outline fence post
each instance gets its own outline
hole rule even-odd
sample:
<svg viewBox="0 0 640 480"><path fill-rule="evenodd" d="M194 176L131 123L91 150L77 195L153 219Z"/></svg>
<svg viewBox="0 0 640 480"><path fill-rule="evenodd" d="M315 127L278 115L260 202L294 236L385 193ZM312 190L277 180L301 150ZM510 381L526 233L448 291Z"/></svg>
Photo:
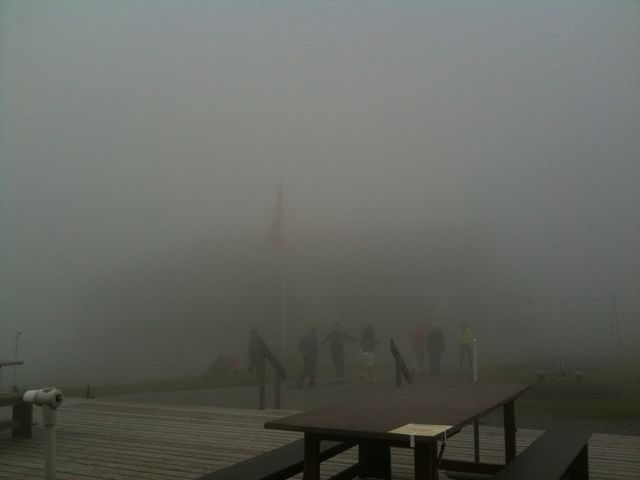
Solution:
<svg viewBox="0 0 640 480"><path fill-rule="evenodd" d="M478 345L477 338L474 338L473 343L473 381L476 382L478 381Z"/></svg>
<svg viewBox="0 0 640 480"><path fill-rule="evenodd" d="M280 409L281 407L281 379L280 375L276 372L275 379L275 409Z"/></svg>
<svg viewBox="0 0 640 480"><path fill-rule="evenodd" d="M266 368L266 364L264 355L261 355L260 359L256 367L258 376L259 386L259 409L264 411L266 403Z"/></svg>

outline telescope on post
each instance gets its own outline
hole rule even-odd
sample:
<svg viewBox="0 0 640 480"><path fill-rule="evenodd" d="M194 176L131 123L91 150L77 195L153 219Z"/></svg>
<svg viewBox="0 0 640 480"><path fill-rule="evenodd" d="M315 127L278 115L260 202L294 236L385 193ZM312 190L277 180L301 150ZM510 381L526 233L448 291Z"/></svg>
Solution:
<svg viewBox="0 0 640 480"><path fill-rule="evenodd" d="M23 395L23 402L43 407L42 408L43 416L43 424L45 428L45 480L55 480L56 476L56 431L57 409L62 404L63 398L63 392L54 387L48 387L42 389L26 391Z"/></svg>

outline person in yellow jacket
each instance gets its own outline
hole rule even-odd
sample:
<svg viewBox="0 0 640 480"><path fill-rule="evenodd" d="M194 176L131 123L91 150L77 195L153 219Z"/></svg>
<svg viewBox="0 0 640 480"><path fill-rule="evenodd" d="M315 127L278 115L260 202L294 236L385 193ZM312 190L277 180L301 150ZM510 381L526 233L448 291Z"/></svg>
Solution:
<svg viewBox="0 0 640 480"><path fill-rule="evenodd" d="M466 320L462 325L458 333L458 337L460 349L459 364L460 368L464 366L464 360L466 356L468 360L469 367L473 367L472 347L474 338L473 332Z"/></svg>

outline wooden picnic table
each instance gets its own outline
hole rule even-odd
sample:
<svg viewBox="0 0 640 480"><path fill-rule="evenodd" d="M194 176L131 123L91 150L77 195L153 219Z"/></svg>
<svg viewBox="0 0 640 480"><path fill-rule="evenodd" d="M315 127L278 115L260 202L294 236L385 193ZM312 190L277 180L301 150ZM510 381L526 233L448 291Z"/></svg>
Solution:
<svg viewBox="0 0 640 480"><path fill-rule="evenodd" d="M445 460L441 460L438 450L438 441L446 442L446 438L457 433L464 427L483 417L496 409L503 408L505 453L506 463L512 461L516 455L516 434L514 401L529 388L529 384L499 383L456 383L434 382L369 394L365 393L359 398L340 404L324 407L265 423L265 428L304 432L305 450L304 480L320 480L319 444L321 440L351 441L358 444L360 475L391 479L390 447L414 448L415 479L436 479L438 467L460 471L483 473L496 473L503 465Z"/></svg>

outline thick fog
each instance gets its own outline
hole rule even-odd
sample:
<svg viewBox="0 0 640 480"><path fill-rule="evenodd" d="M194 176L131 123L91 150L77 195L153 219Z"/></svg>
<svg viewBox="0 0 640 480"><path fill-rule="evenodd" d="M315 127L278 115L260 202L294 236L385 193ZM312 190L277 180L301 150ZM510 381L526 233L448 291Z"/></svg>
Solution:
<svg viewBox="0 0 640 480"><path fill-rule="evenodd" d="M404 340L415 321L439 321L450 335L464 319L472 323L489 356L511 359L518 353L534 356L570 348L583 355L633 351L640 339L640 4L632 1L487 2L7 2L0 3L0 359L13 359L19 329L20 382L72 384L116 382L202 373L220 353L245 354L249 328L257 327L274 347L281 348L283 292L287 347L294 352L298 335L313 324L323 333L337 319L355 335L369 322L384 336ZM284 246L278 249L268 238L281 184Z"/></svg>

